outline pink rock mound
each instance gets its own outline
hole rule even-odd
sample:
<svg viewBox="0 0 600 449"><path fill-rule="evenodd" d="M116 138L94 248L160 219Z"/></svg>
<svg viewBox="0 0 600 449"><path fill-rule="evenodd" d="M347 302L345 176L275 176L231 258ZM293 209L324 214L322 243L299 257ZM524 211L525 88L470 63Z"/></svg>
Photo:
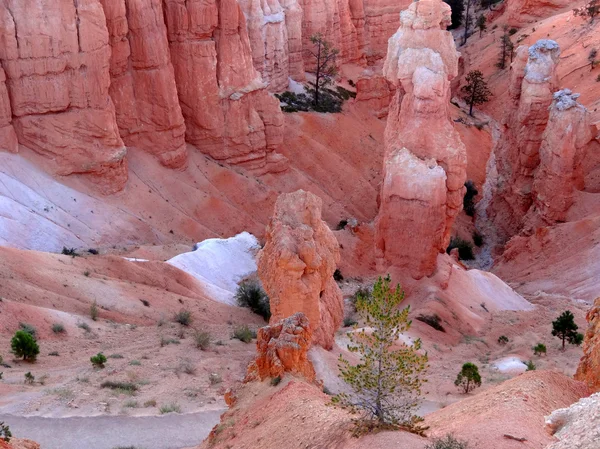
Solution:
<svg viewBox="0 0 600 449"><path fill-rule="evenodd" d="M600 391L600 298L597 298L593 306L588 313L586 318L589 324L585 336L583 348L584 354L581 360L576 373L575 378L588 384L593 391Z"/></svg>
<svg viewBox="0 0 600 449"><path fill-rule="evenodd" d="M116 108L116 118L121 136L127 145L137 147L153 154L167 167L177 168L185 166L187 159L187 150L185 144L185 127L176 89L173 67L171 63L161 0L101 0L110 37L111 52L110 67L111 82L109 91Z"/></svg>
<svg viewBox="0 0 600 449"><path fill-rule="evenodd" d="M507 0L507 4L508 20L509 24L519 26L550 16L558 10L570 6L574 3L572 0Z"/></svg>
<svg viewBox="0 0 600 449"><path fill-rule="evenodd" d="M452 36L446 29L450 19L450 7L440 0L423 0L412 4L401 15L401 27L389 40L388 53L384 67L384 76L398 88L389 109L385 135L384 177L380 198L381 203L376 223L376 244L379 255L385 264L406 269L415 278L431 275L435 269L437 254L447 247L454 218L461 209L466 177L466 150L449 116L450 82L458 73L458 55Z"/></svg>
<svg viewBox="0 0 600 449"><path fill-rule="evenodd" d="M322 200L314 194L300 190L292 193L280 195L276 202L274 214L266 231L266 244L259 254L258 267L259 277L271 301L271 324L298 312L304 313L312 326L313 335L312 342L328 349L332 348L335 332L343 319L343 304L341 291L332 277L340 257L338 243L333 233L321 218Z"/></svg>
<svg viewBox="0 0 600 449"><path fill-rule="evenodd" d="M279 101L266 91L266 85L254 67L248 34L244 15L236 0L165 0L164 4L170 50L181 107L186 125L186 140L214 159L228 164L241 166L258 174L281 171L287 168L286 159L275 151L283 141L283 115L279 107Z"/></svg>
<svg viewBox="0 0 600 449"><path fill-rule="evenodd" d="M10 443L5 442L4 440L0 440L0 449L40 449L40 445L32 440L25 439L11 438Z"/></svg>
<svg viewBox="0 0 600 449"><path fill-rule="evenodd" d="M257 357L249 366L245 381L260 380L267 378L281 377L287 372L298 374L304 377L309 381L315 381L315 372L312 364L308 358L308 350L311 344L312 336L309 320L304 314L299 312L272 325L261 328L258 332L257 341Z"/></svg>
<svg viewBox="0 0 600 449"><path fill-rule="evenodd" d="M509 89L512 105L508 106L503 121L506 130L494 151L495 162L498 175L493 191L493 196L487 211L497 230L499 241L505 241L520 231L523 223L523 218L533 203L532 194L534 173L540 162L540 149L549 116L549 108L553 100L553 93L557 90L558 82L556 71L556 66L559 60L560 50L558 44L551 40L541 40L529 48L522 46L517 49L515 61L511 65L511 79Z"/></svg>
<svg viewBox="0 0 600 449"><path fill-rule="evenodd" d="M6 87L10 98L11 112L18 142L53 160L58 174L85 173L102 176L104 191L115 191L123 187L127 179L127 169L124 159L126 151L118 131L113 104L109 95L110 78L109 68L111 52L104 13L99 0L83 0L76 2L69 0L6 0L0 6L0 33L3 44L0 48L0 60L6 75ZM7 118L7 108L4 88L0 88L0 126L3 136L8 136L9 149L15 151L14 140Z"/></svg>

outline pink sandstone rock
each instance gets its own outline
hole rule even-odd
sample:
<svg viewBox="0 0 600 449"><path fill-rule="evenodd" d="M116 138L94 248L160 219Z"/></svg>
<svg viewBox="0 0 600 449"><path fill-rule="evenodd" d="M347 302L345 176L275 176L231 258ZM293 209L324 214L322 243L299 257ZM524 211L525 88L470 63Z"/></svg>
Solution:
<svg viewBox="0 0 600 449"><path fill-rule="evenodd" d="M534 173L540 162L540 149L549 116L549 107L553 100L553 93L557 90L558 82L556 72L556 65L559 60L560 50L556 42L549 40L541 40L530 47L518 47L516 54L516 58L511 67L512 71L509 92L512 102L508 107L504 119L505 132L494 150L494 156L498 177L487 212L497 231L499 241L503 242L520 231L525 215L533 203L532 194Z"/></svg>
<svg viewBox="0 0 600 449"><path fill-rule="evenodd" d="M304 314L299 312L272 325L259 329L257 337L257 355L255 359L249 366L244 381L263 380L267 378L283 377L286 372L300 375L310 382L315 381L315 372L312 364L308 357L308 352L312 339L312 332L308 318Z"/></svg>
<svg viewBox="0 0 600 449"><path fill-rule="evenodd" d="M5 82L6 80L6 76L4 71L0 66L0 151L6 151L15 153L18 152L18 143L14 128L12 124L12 115L9 97Z"/></svg>
<svg viewBox="0 0 600 449"><path fill-rule="evenodd" d="M458 72L458 55L452 36L446 29L450 19L450 7L439 0L422 0L412 4L401 15L401 26L390 40L383 75L398 88L389 109L385 134L384 179L380 197L381 204L376 223L376 245L379 256L386 264L405 268L415 278L433 274L437 254L447 247L454 218L461 209L466 177L466 150L449 116L450 84ZM421 176L410 176L414 169ZM419 246L420 250L416 252L413 247ZM398 226L399 219L404 225Z"/></svg>
<svg viewBox="0 0 600 449"><path fill-rule="evenodd" d="M236 0L164 0L167 29L179 98L186 125L186 140L214 159L228 164L241 166L258 174L285 170L287 166L285 158L275 152L283 140L283 117L278 100L267 92L265 84L254 67L244 15Z"/></svg>
<svg viewBox="0 0 600 449"><path fill-rule="evenodd" d="M258 257L258 274L271 302L272 324L299 311L307 316L313 332L313 343L320 345L327 349L332 348L335 332L343 319L343 304L341 291L332 277L340 258L339 245L333 233L321 218L322 200L311 193L300 190L289 194L281 194L276 201L274 214L266 231L266 242Z"/></svg>
<svg viewBox="0 0 600 449"><path fill-rule="evenodd" d="M5 0L0 6L0 59L6 75L6 86L9 94L14 126L19 143L32 149L51 160L58 174L64 175L75 173L91 174L100 181L103 191L109 192L121 189L127 180L126 151L118 132L113 104L109 95L110 78L109 73L110 48L103 10L98 0Z"/></svg>
<svg viewBox="0 0 600 449"><path fill-rule="evenodd" d="M577 103L578 94L572 94L570 90L566 89L554 93L554 99L540 149L540 163L534 175L533 190L533 205L528 214L538 216L544 224L552 224L558 221L566 222L566 213L573 203L574 190L584 190L584 173L582 165L585 157L585 148L592 138L590 119L587 109L581 105Z"/></svg>
<svg viewBox="0 0 600 449"><path fill-rule="evenodd" d="M412 2L412 0L362 0L365 17L365 52L369 64L386 57L386 53L388 44L388 40L397 30L400 24L400 12L408 7Z"/></svg>
<svg viewBox="0 0 600 449"><path fill-rule="evenodd" d="M575 379L585 382L593 391L600 391L600 298L597 298L592 307L587 314L586 318L588 322L588 328L586 332L583 347L583 356L580 361L577 371L575 375Z"/></svg>
<svg viewBox="0 0 600 449"><path fill-rule="evenodd" d="M163 165L173 168L185 167L187 160L187 151L185 143L185 127L177 94L173 68L171 63L161 0L101 0L105 12L111 47L110 72L111 76L110 95L115 105L117 122L121 136L127 145L142 149L156 156Z"/></svg>
<svg viewBox="0 0 600 449"><path fill-rule="evenodd" d="M506 8L508 15L508 22L510 25L521 26L550 16L559 9L564 8L573 4L573 0L507 0L507 4Z"/></svg>
<svg viewBox="0 0 600 449"><path fill-rule="evenodd" d="M379 118L387 116L391 99L393 95L392 85L381 75L374 75L370 76L361 76L356 82L356 104L362 107Z"/></svg>

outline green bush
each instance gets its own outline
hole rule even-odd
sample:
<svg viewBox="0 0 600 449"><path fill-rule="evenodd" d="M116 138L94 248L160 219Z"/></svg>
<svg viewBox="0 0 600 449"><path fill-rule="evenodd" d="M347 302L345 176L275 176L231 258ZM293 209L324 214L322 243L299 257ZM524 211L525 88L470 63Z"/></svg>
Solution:
<svg viewBox="0 0 600 449"><path fill-rule="evenodd" d="M159 408L160 414L177 413L181 413L181 409L179 405L176 403L171 403L163 405Z"/></svg>
<svg viewBox="0 0 600 449"><path fill-rule="evenodd" d="M466 441L462 441L455 438L449 434L444 437L445 438L436 439L430 444L426 445L426 449L469 449L469 445Z"/></svg>
<svg viewBox="0 0 600 449"><path fill-rule="evenodd" d="M21 357L25 360L30 361L35 361L40 351L39 346L36 341L34 337L29 333L22 330L18 330L13 337L11 341L11 349L13 354L17 357Z"/></svg>
<svg viewBox="0 0 600 449"><path fill-rule="evenodd" d="M79 256L79 255L74 248L71 248L63 247L62 252L63 255L69 255L73 257Z"/></svg>
<svg viewBox="0 0 600 449"><path fill-rule="evenodd" d="M194 334L194 340L197 348L202 350L206 350L209 346L211 341L211 335L209 332L201 331L196 331Z"/></svg>
<svg viewBox="0 0 600 449"><path fill-rule="evenodd" d="M372 289L368 287L364 286L362 286L357 290L351 298L350 301L355 308L357 303L359 299L364 299L365 301L369 300L372 294Z"/></svg>
<svg viewBox="0 0 600 449"><path fill-rule="evenodd" d="M498 338L498 343L502 345L504 345L508 343L509 341L508 337L507 337L504 335L503 335Z"/></svg>
<svg viewBox="0 0 600 449"><path fill-rule="evenodd" d="M12 437L12 434L8 425L4 425L6 424L4 422L0 422L0 438L4 440L5 442L9 442Z"/></svg>
<svg viewBox="0 0 600 449"><path fill-rule="evenodd" d="M471 243L458 237L452 237L449 245L446 251L449 255L453 248L458 248L459 259L463 260L473 260L474 258L473 251Z"/></svg>
<svg viewBox="0 0 600 449"><path fill-rule="evenodd" d="M184 326L188 326L191 324L192 320L192 316L190 311L188 310L180 310L179 312L175 314L174 319L174 321Z"/></svg>
<svg viewBox="0 0 600 449"><path fill-rule="evenodd" d="M257 314L264 318L267 322L269 320L271 315L269 298L258 281L252 280L246 280L241 283L237 289L235 297L238 305L242 307L249 308L252 312Z"/></svg>
<svg viewBox="0 0 600 449"><path fill-rule="evenodd" d="M539 356L547 353L547 349L545 344L541 343L538 343L537 345L533 347L534 355L538 355Z"/></svg>
<svg viewBox="0 0 600 449"><path fill-rule="evenodd" d="M120 390L124 392L128 392L133 393L137 391L139 387L135 384L130 382L107 381L106 381L101 384L101 388L108 388L114 390Z"/></svg>
<svg viewBox="0 0 600 449"><path fill-rule="evenodd" d="M64 333L65 331L64 325L60 323L54 323L52 326L52 331L56 334Z"/></svg>
<svg viewBox="0 0 600 449"><path fill-rule="evenodd" d="M100 368L104 368L104 364L105 364L107 360L106 356L104 356L101 352L96 355L91 357L90 356L90 360L93 365L94 366Z"/></svg>
<svg viewBox="0 0 600 449"><path fill-rule="evenodd" d="M24 331L31 335L34 339L37 339L37 331L35 327L34 326L27 323L20 322L19 324L19 328Z"/></svg>
<svg viewBox="0 0 600 449"><path fill-rule="evenodd" d="M237 339L245 343L247 343L251 342L253 338L255 338L256 334L246 325L242 325L244 326L239 326L235 328L233 334L233 338Z"/></svg>
<svg viewBox="0 0 600 449"><path fill-rule="evenodd" d="M444 328L441 324L441 320L439 316L436 314L432 314L434 315L419 315L416 319L427 324L438 331L445 332Z"/></svg>
<svg viewBox="0 0 600 449"><path fill-rule="evenodd" d="M30 372L26 372L24 375L25 380L23 381L27 384L33 384L35 380L35 376Z"/></svg>
<svg viewBox="0 0 600 449"><path fill-rule="evenodd" d="M460 389L466 394L473 390L475 388L481 386L481 377L479 373L478 368L475 364L468 362L463 365L461 370L458 375L454 383Z"/></svg>
<svg viewBox="0 0 600 449"><path fill-rule="evenodd" d="M271 386L275 386L279 385L282 379L281 376L277 376L273 378L272 378L270 382Z"/></svg>
<svg viewBox="0 0 600 449"><path fill-rule="evenodd" d="M526 364L527 367L526 371L531 371L536 370L536 366L532 360L529 360Z"/></svg>

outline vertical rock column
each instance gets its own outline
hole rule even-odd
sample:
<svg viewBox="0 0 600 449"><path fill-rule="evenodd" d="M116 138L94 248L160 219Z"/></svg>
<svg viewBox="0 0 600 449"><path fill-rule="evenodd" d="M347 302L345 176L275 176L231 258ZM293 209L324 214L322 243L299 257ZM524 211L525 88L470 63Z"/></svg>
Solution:
<svg viewBox="0 0 600 449"><path fill-rule="evenodd" d="M115 104L117 121L121 136L127 145L140 148L156 156L163 165L173 168L185 167L187 160L187 153L185 141L185 128L177 93L173 68L171 63L161 0L101 0L105 14L110 37L111 50L110 71L111 76L110 95Z"/></svg>
<svg viewBox="0 0 600 449"><path fill-rule="evenodd" d="M384 67L384 75L397 89L389 110L385 134L384 175L380 198L380 209L376 221L376 247L378 255L384 264L405 269L415 278L431 275L435 271L437 254L444 251L447 246L455 217L461 209L466 177L466 150L449 116L450 82L458 73L458 55L452 36L446 29L450 19L450 7L440 0L421 0L410 5L400 16L400 29L389 39L387 56Z"/></svg>
<svg viewBox="0 0 600 449"><path fill-rule="evenodd" d="M276 201L274 214L266 230L266 244L259 254L258 265L259 277L270 299L271 309L271 323L275 323L298 312L302 312L308 318L312 331L312 342L329 349L333 346L335 332L341 323L343 316L343 301L341 291L332 277L340 257L338 242L333 233L321 218L322 200L311 193L300 190L293 193L281 194Z"/></svg>
<svg viewBox="0 0 600 449"><path fill-rule="evenodd" d="M57 173L64 175L75 173L90 174L106 193L122 189L127 179L126 150L118 132L114 107L109 94L109 61L111 53L103 8L98 0L3 0L0 4L0 59L6 75L6 85L9 96L14 126L19 143L32 149L49 159ZM7 118L1 123L6 127Z"/></svg>

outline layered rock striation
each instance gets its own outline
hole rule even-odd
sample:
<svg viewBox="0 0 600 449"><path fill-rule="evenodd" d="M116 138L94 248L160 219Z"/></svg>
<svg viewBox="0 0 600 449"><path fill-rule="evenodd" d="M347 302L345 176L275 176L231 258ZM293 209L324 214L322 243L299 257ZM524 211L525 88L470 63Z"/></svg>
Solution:
<svg viewBox="0 0 600 449"><path fill-rule="evenodd" d="M452 36L446 29L450 19L450 7L440 0L423 0L411 4L408 9L402 12L400 29L389 39L387 56L384 67L384 75L397 89L390 105L385 134L384 176L380 197L380 208L376 223L376 249L384 264L406 269L415 278L431 275L435 268L438 253L444 251L448 243L454 218L461 209L466 177L466 151L458 133L455 129L449 115L450 85L453 78L457 76L459 54L456 50Z"/></svg>
<svg viewBox="0 0 600 449"><path fill-rule="evenodd" d="M530 47L519 47L513 64L509 92L511 100L503 120L505 131L494 151L494 158L498 175L492 185L492 198L487 208L487 213L497 232L498 241L502 243L525 229L534 229L539 226L565 220L567 211L572 204L574 190L583 188L584 176L581 164L585 154L585 148L592 138L589 115L586 109L577 103L578 96L567 90L558 91L556 68L560 54L559 44L550 40L541 40Z"/></svg>
<svg viewBox="0 0 600 449"><path fill-rule="evenodd" d="M587 314L586 318L588 322L588 328L586 332L583 347L584 354L580 361L575 377L576 379L586 383L593 391L600 391L600 298L597 298L592 307Z"/></svg>
<svg viewBox="0 0 600 449"><path fill-rule="evenodd" d="M257 339L257 355L254 361L249 365L245 381L262 380L266 378L282 377L286 372L300 375L309 381L315 381L315 372L312 364L308 358L308 352L312 339L312 332L308 318L304 314L299 312L272 325L261 328L258 332Z"/></svg>
<svg viewBox="0 0 600 449"><path fill-rule="evenodd" d="M314 194L300 190L292 193L280 195L276 202L274 214L266 230L266 242L258 257L258 275L270 299L272 317L270 323L275 323L298 312L302 312L308 319L313 332L312 342L328 349L332 347L335 332L341 323L343 316L343 303L341 291L332 277L340 258L339 245L333 233L321 218L322 201Z"/></svg>

